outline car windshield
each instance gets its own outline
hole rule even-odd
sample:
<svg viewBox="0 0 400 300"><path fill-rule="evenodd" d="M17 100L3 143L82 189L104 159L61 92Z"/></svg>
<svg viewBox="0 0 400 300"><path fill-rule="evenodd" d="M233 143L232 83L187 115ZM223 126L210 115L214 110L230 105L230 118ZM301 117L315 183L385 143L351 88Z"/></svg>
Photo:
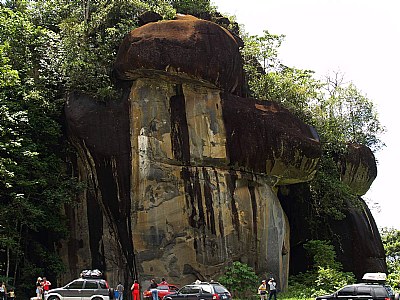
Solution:
<svg viewBox="0 0 400 300"><path fill-rule="evenodd" d="M166 285L160 285L156 288L159 290L168 290L168 286Z"/></svg>

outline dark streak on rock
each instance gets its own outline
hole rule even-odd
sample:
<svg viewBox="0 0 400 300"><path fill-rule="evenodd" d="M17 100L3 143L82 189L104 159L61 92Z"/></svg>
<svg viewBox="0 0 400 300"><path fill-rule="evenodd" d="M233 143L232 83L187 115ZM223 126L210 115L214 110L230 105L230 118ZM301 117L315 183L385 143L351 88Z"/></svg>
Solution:
<svg viewBox="0 0 400 300"><path fill-rule="evenodd" d="M185 102L185 98L183 94L182 87L181 85L176 85L176 95L170 98L170 107L171 129L171 137L172 151L175 158L180 161L185 165L189 165L190 160L189 137L186 115Z"/></svg>
<svg viewBox="0 0 400 300"><path fill-rule="evenodd" d="M93 193L88 193L87 198L87 209L89 244L90 252L91 254L92 268L101 270L105 270L105 266L103 263L103 259L104 253L99 253L100 245L102 239L103 233L103 216L101 210L95 197Z"/></svg>
<svg viewBox="0 0 400 300"><path fill-rule="evenodd" d="M254 241L257 242L257 213L258 215L257 206L257 200L255 194L255 188L253 185L249 184L248 187L249 190L252 209L253 227ZM255 245L257 245L256 243ZM256 250L256 247L255 248Z"/></svg>
<svg viewBox="0 0 400 300"><path fill-rule="evenodd" d="M206 169L207 168L203 168L204 186L204 195L206 207L207 221L207 227L212 232L210 233L215 235L216 233L215 219L214 212L213 198L212 189L212 183L211 183L209 175Z"/></svg>
<svg viewBox="0 0 400 300"><path fill-rule="evenodd" d="M231 201L232 217L232 223L237 233L238 238L240 238L240 227L239 216L236 204L234 197L234 192L235 192L237 176L234 171L230 171L230 175L227 179L227 188L230 194Z"/></svg>

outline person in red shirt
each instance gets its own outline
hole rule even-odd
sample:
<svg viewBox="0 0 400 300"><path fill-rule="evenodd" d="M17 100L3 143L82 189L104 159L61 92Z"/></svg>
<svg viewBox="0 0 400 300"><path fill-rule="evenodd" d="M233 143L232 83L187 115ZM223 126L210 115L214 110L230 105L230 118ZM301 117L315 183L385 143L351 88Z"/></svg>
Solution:
<svg viewBox="0 0 400 300"><path fill-rule="evenodd" d="M131 288L133 297L134 300L139 300L140 298L139 296L140 288L137 280L134 280L134 282Z"/></svg>
<svg viewBox="0 0 400 300"><path fill-rule="evenodd" d="M43 289L44 291L48 291L50 290L51 282L46 279L46 277L43 277L43 279L42 283Z"/></svg>

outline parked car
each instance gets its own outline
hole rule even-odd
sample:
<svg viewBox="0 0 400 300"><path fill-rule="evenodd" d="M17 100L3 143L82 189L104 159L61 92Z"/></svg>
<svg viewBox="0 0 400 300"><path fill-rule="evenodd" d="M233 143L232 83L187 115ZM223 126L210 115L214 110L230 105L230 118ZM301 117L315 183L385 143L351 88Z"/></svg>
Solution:
<svg viewBox="0 0 400 300"><path fill-rule="evenodd" d="M225 287L217 282L195 282L195 283L184 286L175 293L165 296L163 300L177 300L181 299L190 300L201 300L205 299L218 300L232 300L231 294Z"/></svg>
<svg viewBox="0 0 400 300"><path fill-rule="evenodd" d="M63 287L52 289L44 293L44 300L108 300L113 299L113 289L110 289L106 280L99 278L81 278L74 280Z"/></svg>
<svg viewBox="0 0 400 300"><path fill-rule="evenodd" d="M316 297L316 300L329 300L334 299L347 300L345 299L352 300L399 300L399 294L395 294L390 286L385 284L386 280L386 274L382 273L366 273L363 277L364 283L359 283L345 286L332 294Z"/></svg>
<svg viewBox="0 0 400 300"><path fill-rule="evenodd" d="M165 297L164 296L175 293L180 289L175 285L171 284L158 284L157 288L158 290L158 298L161 300ZM152 300L152 295L151 291L147 290L146 289L143 293L143 296L144 300Z"/></svg>

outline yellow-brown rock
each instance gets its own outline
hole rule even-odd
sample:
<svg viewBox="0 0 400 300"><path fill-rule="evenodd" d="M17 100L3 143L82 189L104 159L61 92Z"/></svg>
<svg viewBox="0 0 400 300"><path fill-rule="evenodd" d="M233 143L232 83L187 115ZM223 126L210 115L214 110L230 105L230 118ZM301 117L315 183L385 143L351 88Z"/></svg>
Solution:
<svg viewBox="0 0 400 300"><path fill-rule="evenodd" d="M229 33L213 23L191 18L184 20L150 23L133 31L123 42L116 63L116 72L123 92L121 98L101 103L83 95L71 94L65 109L69 138L77 151L76 172L87 185L78 205L66 210L71 228L71 237L58 249L69 267L66 276L73 277L79 270L91 267L105 270L110 283L137 276L142 282L153 277L166 277L169 281L182 284L198 279L205 280L216 279L232 261L239 260L250 265L260 274L274 274L282 290L287 286L290 248L289 224L276 194L276 186L308 181L315 173L321 150L318 138L314 130L276 103L238 97L242 75L240 57L237 46Z"/></svg>

